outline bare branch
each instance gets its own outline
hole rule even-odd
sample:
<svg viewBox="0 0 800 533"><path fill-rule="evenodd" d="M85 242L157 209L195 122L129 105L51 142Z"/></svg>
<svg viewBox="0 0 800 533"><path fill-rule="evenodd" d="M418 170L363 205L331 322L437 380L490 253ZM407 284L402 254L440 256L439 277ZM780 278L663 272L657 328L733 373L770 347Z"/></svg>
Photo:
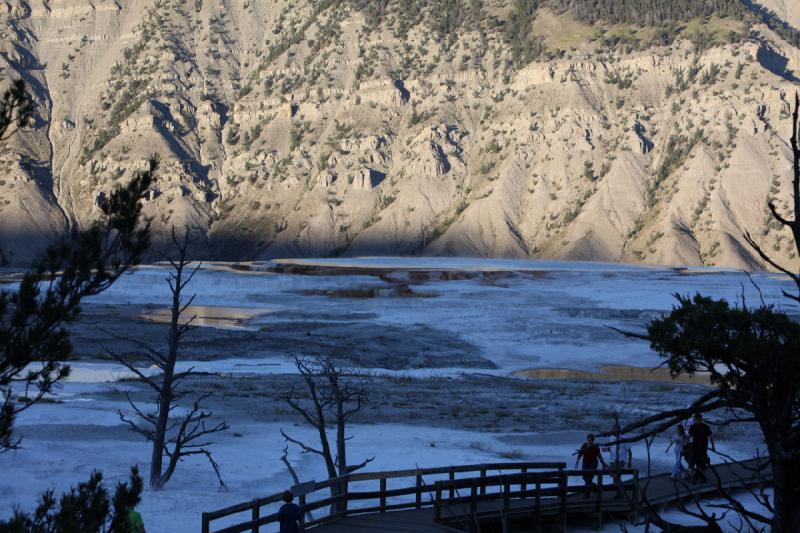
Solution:
<svg viewBox="0 0 800 533"><path fill-rule="evenodd" d="M281 428L280 432L286 441L296 445L302 449L304 453L312 453L324 456L323 451L313 448L298 440L290 437Z"/></svg>
<svg viewBox="0 0 800 533"><path fill-rule="evenodd" d="M157 394L160 394L162 390L161 386L151 377L144 374L125 358L119 355L111 349L104 347L106 353L116 360L137 376L142 381L154 389Z"/></svg>
<svg viewBox="0 0 800 533"><path fill-rule="evenodd" d="M355 386L347 379L342 378L348 375L343 369L337 366L330 357L318 357L312 360L296 356L295 364L306 386L310 405L306 407L303 400L298 397L293 387L280 398L284 401L318 432L320 445L319 449L310 446L281 432L285 440L300 447L304 453L313 453L321 456L325 463L329 479L336 479L367 466L375 457L370 457L358 464L350 465L347 460L347 437L346 425L350 418L365 408L369 403L368 391L363 387ZM329 416L335 423L336 441L333 450L328 437L326 420ZM331 493L334 497L346 491L347 481L341 481L331 485ZM346 501L334 503L334 513L346 509Z"/></svg>
<svg viewBox="0 0 800 533"><path fill-rule="evenodd" d="M288 449L289 449L288 445L284 447L280 461L283 462L287 469L295 485L299 485L301 482L299 477L296 471L289 461L288 458Z"/></svg>
<svg viewBox="0 0 800 533"><path fill-rule="evenodd" d="M759 285L755 281L750 273L744 270L745 275L746 275L750 282L759 294L760 303L762 306L766 306L766 304L763 293Z"/></svg>
<svg viewBox="0 0 800 533"><path fill-rule="evenodd" d="M375 457L373 456L366 459L362 462L356 465L348 465L347 468L347 473L352 473L365 467L375 459Z"/></svg>
<svg viewBox="0 0 800 533"><path fill-rule="evenodd" d="M635 434L630 437L620 438L609 445L625 443L637 442L653 435L662 433L680 422L688 419L695 414L708 412L728 406L727 400L720 399L722 394L719 390L714 389L699 397L688 408L670 410L658 413L622 427L620 431L621 434ZM614 432L597 433L598 437L614 436ZM600 444L607 447L609 444Z"/></svg>
<svg viewBox="0 0 800 533"><path fill-rule="evenodd" d="M96 329L105 334L110 336L116 340L131 343L139 347L145 351L145 357L146 357L160 368L162 368L166 361L165 356L160 352L145 342L137 338L121 336L105 328L99 327Z"/></svg>
<svg viewBox="0 0 800 533"><path fill-rule="evenodd" d="M744 237L746 242L754 249L761 259L777 270L789 276L793 279L797 280L798 276L787 268L782 266L774 260L757 244L748 231L746 231Z"/></svg>
<svg viewBox="0 0 800 533"><path fill-rule="evenodd" d="M752 520L768 525L772 525L772 519L746 508L724 488L721 478L716 470L712 468L711 471L716 481L718 492L727 500L727 504L719 507L732 510L746 522L753 532L760 529L753 524ZM748 481L739 477L740 482Z"/></svg>
<svg viewBox="0 0 800 533"><path fill-rule="evenodd" d="M202 262L198 262L198 263L192 270L186 278L182 283L181 288L182 289L188 285L193 279L197 273L201 268L203 264ZM192 300L195 299L193 295Z"/></svg>
<svg viewBox="0 0 800 533"><path fill-rule="evenodd" d="M628 338L634 338L642 340L650 340L649 336L645 334L637 333L625 330L623 330L613 326L605 326L605 327L614 331Z"/></svg>
<svg viewBox="0 0 800 533"><path fill-rule="evenodd" d="M796 221L791 221L785 218L778 212L776 207L774 203L768 202L768 207L773 217L777 221L781 224L790 228L794 228L797 223Z"/></svg>

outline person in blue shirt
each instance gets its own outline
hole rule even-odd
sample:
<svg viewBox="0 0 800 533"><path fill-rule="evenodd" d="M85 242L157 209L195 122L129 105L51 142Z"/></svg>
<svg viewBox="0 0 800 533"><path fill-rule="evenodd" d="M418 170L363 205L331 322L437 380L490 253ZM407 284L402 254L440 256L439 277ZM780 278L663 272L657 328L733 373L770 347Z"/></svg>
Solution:
<svg viewBox="0 0 800 533"><path fill-rule="evenodd" d="M280 526L280 533L298 533L301 531L302 513L298 505L292 502L294 497L291 491L283 491L282 499L285 503L280 507L278 514L278 519Z"/></svg>

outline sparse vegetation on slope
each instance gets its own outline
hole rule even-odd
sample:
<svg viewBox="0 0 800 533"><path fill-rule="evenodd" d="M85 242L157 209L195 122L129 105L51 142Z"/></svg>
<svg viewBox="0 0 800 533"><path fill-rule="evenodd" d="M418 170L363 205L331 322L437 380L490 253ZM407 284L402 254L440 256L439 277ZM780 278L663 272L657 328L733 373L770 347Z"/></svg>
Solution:
<svg viewBox="0 0 800 533"><path fill-rule="evenodd" d="M714 16L727 16L742 17L747 11L740 0L552 0L555 5L563 9L569 9L578 19L591 23L603 20L608 22L644 25L658 25L689 21L695 18L704 18Z"/></svg>
<svg viewBox="0 0 800 533"><path fill-rule="evenodd" d="M785 95L797 66L786 45L731 2L463 0L277 0L270 4L207 0L191 5L175 0L160 0L142 14L124 10L62 30L66 51L44 40L25 51L41 63L51 106L41 99L41 120L0 163L9 176L0 183L0 222L47 213L84 225L97 202L153 153L161 155L164 178L147 196L156 235L166 235L172 225L196 227L207 236L208 256L226 258L359 253L541 255L590 259L754 265L754 258L725 236L709 213L727 209L734 225L749 221L751 210L723 201L714 186L729 181L766 141L769 165L777 166L782 151L770 139L772 124L786 113ZM27 32L47 32L58 25L59 10L33 24L23 16L13 22ZM89 37L101 32L116 40L124 27L134 32L128 45L105 46ZM17 199L29 204L36 194L42 209L19 209ZM770 245L785 249L778 231L769 234ZM704 197L702 216L692 213ZM70 77L59 76L66 62ZM0 247L10 238L0 231ZM769 185L757 194L766 199Z"/></svg>

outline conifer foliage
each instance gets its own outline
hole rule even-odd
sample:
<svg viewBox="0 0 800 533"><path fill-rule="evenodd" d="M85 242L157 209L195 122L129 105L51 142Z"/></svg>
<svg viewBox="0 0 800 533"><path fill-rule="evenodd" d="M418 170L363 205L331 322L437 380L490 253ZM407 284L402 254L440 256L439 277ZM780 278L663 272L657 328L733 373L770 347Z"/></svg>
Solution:
<svg viewBox="0 0 800 533"><path fill-rule="evenodd" d="M25 89L23 80L15 80L0 98L0 141L6 140L16 131L29 123L33 114L33 102Z"/></svg>
<svg viewBox="0 0 800 533"><path fill-rule="evenodd" d="M551 0L551 5L558 8L571 11L576 17L585 22L592 23L602 20L607 22L646 25L654 25L688 21L695 18L736 16L743 16L747 11L740 0ZM533 4L539 0L527 0Z"/></svg>
<svg viewBox="0 0 800 533"><path fill-rule="evenodd" d="M81 299L103 292L139 261L150 244L150 227L141 217L141 201L153 181L157 164L154 159L147 170L139 173L125 186L120 187L101 203L102 219L53 245L24 275L16 289L0 291L0 444L0 453L18 448L21 441L12 434L15 416L43 399L70 371L67 362L73 354L66 326L79 316ZM102 474L96 471L89 478L56 500L53 491L46 492L32 515L19 510L9 521L0 521L0 533L99 533L103 532L128 533L127 514L139 501L143 486L137 468L132 467L130 482L118 484L112 503L102 483ZM17 79L0 98L0 140L7 140L17 131L31 123L34 106L23 82Z"/></svg>
<svg viewBox="0 0 800 533"><path fill-rule="evenodd" d="M68 361L73 353L66 326L79 316L81 299L103 292L140 260L150 244L150 227L141 217L141 201L153 180L157 163L151 160L148 170L139 173L126 185L115 190L101 204L102 218L82 231L78 231L56 243L24 274L20 283L14 290L0 290L0 453L17 447L20 441L13 436L14 417L49 394L57 383L69 375ZM27 125L32 115L31 99L21 81L15 81L0 101L0 138L10 136L18 128Z"/></svg>
<svg viewBox="0 0 800 533"><path fill-rule="evenodd" d="M10 521L0 521L0 533L128 533L128 512L140 502L143 485L143 481L138 472L138 468L132 467L129 482L118 484L112 500L103 484L103 475L96 470L86 482L82 482L62 495L57 500L52 490L45 492L33 513L26 513L18 510Z"/></svg>
<svg viewBox="0 0 800 533"><path fill-rule="evenodd" d="M706 19L710 17L734 17L752 24L759 19L758 9L746 7L740 0L508 0L502 3L493 3L476 0L342 0L338 4L346 4L364 14L368 27L392 30L399 36L406 36L411 28L423 25L448 49L465 32L477 31L484 37L493 32L499 33L508 45L513 65L523 66L531 62L554 57L556 51L547 49L544 39L533 31L533 24L543 8L559 13L568 13L584 23L628 24L658 27L673 39L682 25L694 19ZM763 21L778 31L770 18L762 16ZM336 5L335 0L327 0L326 5ZM652 44L659 44L655 39Z"/></svg>

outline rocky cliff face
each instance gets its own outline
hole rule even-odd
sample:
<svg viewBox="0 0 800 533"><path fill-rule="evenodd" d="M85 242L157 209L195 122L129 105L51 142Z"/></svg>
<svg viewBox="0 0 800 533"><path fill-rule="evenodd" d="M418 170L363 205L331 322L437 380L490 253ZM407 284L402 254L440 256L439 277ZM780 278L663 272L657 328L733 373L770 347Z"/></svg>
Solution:
<svg viewBox="0 0 800 533"><path fill-rule="evenodd" d="M51 238L97 217L97 201L155 153L161 157L160 175L146 205L158 233L189 224L205 236L203 256L225 259L253 259L280 256L348 254L451 254L758 267L741 234L747 229L781 260L796 261L788 236L768 221L767 199L787 209L790 196L789 110L800 67L800 51L764 27L744 28L739 20L715 19L686 23L673 43L641 46L643 40L658 41L653 29L610 25L586 26L566 14L541 9L529 32L549 53L528 64L514 63L512 45L491 27L477 26L442 35L423 22L405 27L397 16L380 25L370 24L355 3L312 0L0 0L0 64L5 78L23 75L37 95L37 124L13 137L0 154L0 245L7 259L25 261ZM485 1L479 14L488 21L502 19L507 1Z"/></svg>

